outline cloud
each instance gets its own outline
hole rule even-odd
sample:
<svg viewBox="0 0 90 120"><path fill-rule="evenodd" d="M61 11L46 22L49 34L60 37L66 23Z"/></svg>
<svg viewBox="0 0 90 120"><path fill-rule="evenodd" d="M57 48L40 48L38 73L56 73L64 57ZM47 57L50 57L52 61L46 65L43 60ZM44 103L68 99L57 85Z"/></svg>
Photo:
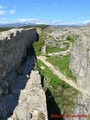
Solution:
<svg viewBox="0 0 90 120"><path fill-rule="evenodd" d="M0 9L4 9L5 7L2 5L0 5Z"/></svg>
<svg viewBox="0 0 90 120"><path fill-rule="evenodd" d="M6 12L6 10L0 10L0 15L4 15Z"/></svg>
<svg viewBox="0 0 90 120"><path fill-rule="evenodd" d="M0 17L0 24L5 24L6 22L6 17Z"/></svg>
<svg viewBox="0 0 90 120"><path fill-rule="evenodd" d="M0 16L5 15L5 14L10 15L15 14L16 10L15 12L15 7L16 7L15 5L13 9L6 9L6 7L2 5L0 5Z"/></svg>
<svg viewBox="0 0 90 120"><path fill-rule="evenodd" d="M27 23L38 24L43 24L56 25L66 25L69 24L67 25L71 24L75 24L73 23L64 21L56 20L52 20L38 19L36 18L32 19L26 18L28 19L25 18L20 19L16 20L16 22L21 23L25 23L29 24Z"/></svg>
<svg viewBox="0 0 90 120"><path fill-rule="evenodd" d="M16 22L21 23L25 23L29 24L27 23L38 24L45 24L56 25L60 25L71 24L75 24L73 23L64 21L56 20L50 20L38 19L36 18L32 19L26 18L28 19L24 18L20 18L22 19L17 19Z"/></svg>
<svg viewBox="0 0 90 120"><path fill-rule="evenodd" d="M82 21L82 24L89 24L90 22L90 20L85 20L87 21Z"/></svg>
<svg viewBox="0 0 90 120"><path fill-rule="evenodd" d="M7 12L11 15L15 14L16 11L14 10L10 10Z"/></svg>
<svg viewBox="0 0 90 120"><path fill-rule="evenodd" d="M28 19L24 18L21 18L23 19L19 19L16 21L22 23L26 23L39 24L43 24L47 23L47 20L35 19L37 18L32 19L26 18Z"/></svg>
<svg viewBox="0 0 90 120"><path fill-rule="evenodd" d="M43 24L56 25L85 25L89 23L90 23L90 20L82 21L72 22L66 21L56 20L52 20L38 19L37 18L31 19L27 18L29 19L22 18L24 19L18 19L17 22L21 23L25 23L29 24L27 23L38 24Z"/></svg>
<svg viewBox="0 0 90 120"><path fill-rule="evenodd" d="M20 19L17 19L16 21L21 23L28 22L32 21L34 19L29 19L24 18Z"/></svg>
<svg viewBox="0 0 90 120"><path fill-rule="evenodd" d="M10 24L16 23L20 23L24 24L22 23L26 24L30 24L28 23L35 24L39 24L37 25L41 24L45 24L48 25L46 24L51 25L85 25L89 23L90 23L90 20L83 21L73 22L64 21L58 20L48 20L42 19L32 18L34 19L26 18L22 18L12 21L7 21L7 19L5 18L1 19L0 17L0 23L4 24L8 23L7 24L11 23Z"/></svg>
<svg viewBox="0 0 90 120"><path fill-rule="evenodd" d="M0 5L0 16L5 14L6 12L7 11L3 9L6 8L2 5Z"/></svg>

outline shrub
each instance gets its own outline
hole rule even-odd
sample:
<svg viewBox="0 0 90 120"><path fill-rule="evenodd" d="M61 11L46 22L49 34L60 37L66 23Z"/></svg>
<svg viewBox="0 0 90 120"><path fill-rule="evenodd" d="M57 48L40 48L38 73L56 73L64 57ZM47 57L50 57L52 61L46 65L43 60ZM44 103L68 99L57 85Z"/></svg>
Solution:
<svg viewBox="0 0 90 120"><path fill-rule="evenodd" d="M41 50L43 46L45 43L44 38L45 40L45 36L44 33L41 33L39 37L39 39L36 43L35 41L33 45L35 50L36 55L41 55Z"/></svg>
<svg viewBox="0 0 90 120"><path fill-rule="evenodd" d="M74 42L74 36L68 35L66 39L72 43Z"/></svg>

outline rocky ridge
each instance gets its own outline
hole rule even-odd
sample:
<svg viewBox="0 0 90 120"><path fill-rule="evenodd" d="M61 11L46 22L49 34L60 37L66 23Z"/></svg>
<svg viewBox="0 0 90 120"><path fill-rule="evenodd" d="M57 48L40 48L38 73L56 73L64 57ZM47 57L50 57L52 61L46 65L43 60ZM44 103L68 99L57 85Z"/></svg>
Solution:
<svg viewBox="0 0 90 120"><path fill-rule="evenodd" d="M89 93L90 93L90 34L89 30L90 32L90 27L88 26L84 26L86 27L81 28L85 30L84 31L82 30L82 32L76 40L73 45L71 51L71 56L70 67L75 75L77 76L77 83L78 87L80 87L85 90ZM84 113L89 115L90 113L90 95L88 96L83 95L79 95L77 98L77 103L74 110L75 113ZM90 119L89 117L87 118L83 118L83 120L88 120ZM79 118L78 118L74 120L79 120Z"/></svg>
<svg viewBox="0 0 90 120"><path fill-rule="evenodd" d="M24 90L22 90L20 94L18 106L17 105L13 112L13 115L7 120L18 120L16 119L23 120L47 120L47 115L46 100L45 93L42 88L41 81L41 79L38 71L32 71L28 81L26 85Z"/></svg>
<svg viewBox="0 0 90 120"><path fill-rule="evenodd" d="M0 111L0 120L5 120L9 119L18 120L16 119L23 120L30 120L28 119L37 120L47 120L47 110L45 93L42 87L41 82L41 78L38 72L39 71L32 71L34 68L36 60L35 54L33 49L32 45L34 41L38 40L38 38L37 33L35 28L30 28L32 29L14 29L0 33L0 46L1 44L0 53L0 62L1 60L0 67ZM22 110L23 108L23 112Z"/></svg>
<svg viewBox="0 0 90 120"><path fill-rule="evenodd" d="M64 46L65 44L64 43L68 42L70 45L67 50L56 52L55 51L50 53L46 54L46 56L54 56L58 57L59 56L70 55L70 64L69 66L73 73L77 78L77 84L78 88L79 88L86 91L88 94L89 95L82 94L78 94L76 98L76 101L74 110L74 114L85 114L88 116L85 118L81 118L81 120L88 120L90 119L89 114L90 116L90 79L89 81L90 75L90 26L87 25L87 26L76 28L53 28L52 26L51 30L49 27L46 31L44 31L47 37L46 37L45 41L46 49L46 53L44 48L43 50L42 48L44 54L47 53L47 49L49 45L49 47L54 49L56 47L60 48L64 48L66 46ZM73 44L66 40L67 36L67 35L71 35L75 37ZM71 120L80 120L80 118L76 117L78 118L70 118L70 119ZM68 119L66 119L64 120L70 120Z"/></svg>
<svg viewBox="0 0 90 120"><path fill-rule="evenodd" d="M43 52L42 53L46 54L47 45L51 47L58 47L62 48L66 47L65 44L65 43L69 43L70 44L70 45L67 50L58 52L50 53L48 53L48 55L53 56L61 56L70 54L71 56L70 63L70 67L73 72L73 73L77 78L77 86L83 90L87 91L88 95L78 94L76 100L75 107L73 108L74 110L74 114L84 114L89 115L90 113L90 103L89 105L90 97L89 93L90 91L90 87L89 89L90 84L89 80L90 70L90 62L89 58L90 58L89 52L90 46L89 42L90 36L89 31L90 29L86 27L82 27L77 29L72 28L54 29L52 27L52 32L50 31L52 33L46 33L47 36L45 38L45 44L42 49ZM15 100L15 98L13 99L11 94L14 94L18 96L20 98L16 101L18 101L18 104L14 105L16 106L13 112L13 115L7 120L18 120L16 119L23 120L30 120L28 119L35 120L47 120L47 114L46 101L45 94L42 88L41 83L41 79L39 73L36 71L32 71L30 75L30 71L25 70L24 72L23 70L24 76L19 74L18 81L20 81L25 80L24 78L26 78L26 81L27 84L21 90L21 85L17 83L15 86L15 88L10 92L12 93L5 97L6 101L9 96L10 99ZM70 43L71 42L66 40L66 39L68 35L72 35L75 36L75 41L72 43ZM30 58L29 60L28 58L28 62L26 66L28 66L28 68L31 68L30 64L32 64L32 62L29 63ZM79 120L81 119L77 117L78 118L70 118L70 120ZM0 87L0 91L1 95L3 93L2 86ZM81 120L89 120L89 118L82 118ZM15 34L10 36L14 36L17 34L15 31ZM10 38L12 39L13 37L8 37L8 41ZM8 105L11 103L8 101L5 103L9 103ZM7 114L5 110L4 113L4 117L6 113ZM8 93L7 90L5 90L6 94ZM22 53L23 53L25 54L26 53L22 51ZM1 74L3 73L0 74L5 75L5 73ZM1 112L3 110L0 108ZM19 90L16 88L20 88ZM19 95L18 93L20 93L20 97ZM2 106L2 104L0 104L0 106ZM42 32L40 31L39 31L40 33ZM34 59L31 60L34 61ZM3 101L3 100L4 99L0 100ZM5 58L6 60L6 55ZM20 63L19 61L18 64ZM31 70L34 68L30 69Z"/></svg>

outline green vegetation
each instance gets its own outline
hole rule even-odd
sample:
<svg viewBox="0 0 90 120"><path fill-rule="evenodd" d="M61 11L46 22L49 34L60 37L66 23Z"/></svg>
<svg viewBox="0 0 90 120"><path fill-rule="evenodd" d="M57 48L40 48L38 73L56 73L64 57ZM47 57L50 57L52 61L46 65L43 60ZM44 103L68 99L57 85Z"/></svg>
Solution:
<svg viewBox="0 0 90 120"><path fill-rule="evenodd" d="M42 24L40 25L31 25L19 27L20 28L32 28L30 27L41 28L43 30L49 27L49 25L46 25Z"/></svg>
<svg viewBox="0 0 90 120"><path fill-rule="evenodd" d="M7 28L9 27L5 28L0 28L0 32L6 31L11 29L13 28Z"/></svg>
<svg viewBox="0 0 90 120"><path fill-rule="evenodd" d="M47 33L52 33L53 31L53 30L50 26L45 29L43 30ZM50 36L51 36L51 35L50 34ZM53 36L52 35L52 37L53 37Z"/></svg>
<svg viewBox="0 0 90 120"><path fill-rule="evenodd" d="M47 96L50 97L51 97L51 99L49 98L47 99L47 103L49 100L49 104L50 103L53 105L51 106L49 105L49 111L47 112L52 113L52 109L53 107L54 109L54 111L53 112L58 112L56 111L55 111L55 107L57 103L58 108L63 112L69 114L70 114L74 111L73 110L75 104L75 100L78 93L78 91L72 87L70 86L66 83L60 79L55 75L53 74L51 70L48 70L50 69L39 60L37 62L38 67L37 65L37 68L40 72L41 75L44 76L45 79L44 84L44 89L45 91L49 90L52 96ZM54 107L54 104L54 103L52 103L51 103L52 101L53 97L55 101L55 102L56 103ZM41 69L42 65L44 68L45 69Z"/></svg>
<svg viewBox="0 0 90 120"><path fill-rule="evenodd" d="M71 79L76 81L77 80L75 76L73 74L70 68L69 69L70 59L70 55L66 55L68 56L56 57L47 57L47 60L55 66L58 67L60 71L64 74L65 74L66 77L71 78Z"/></svg>
<svg viewBox="0 0 90 120"><path fill-rule="evenodd" d="M38 28L41 28L43 30L51 26L42 24L40 25L35 26Z"/></svg>
<svg viewBox="0 0 90 120"><path fill-rule="evenodd" d="M90 120L90 115L89 113L87 120Z"/></svg>
<svg viewBox="0 0 90 120"><path fill-rule="evenodd" d="M68 35L66 39L72 43L74 42L74 36L70 35Z"/></svg>
<svg viewBox="0 0 90 120"><path fill-rule="evenodd" d="M54 37L50 35L49 36L48 34L47 39L52 39Z"/></svg>
<svg viewBox="0 0 90 120"><path fill-rule="evenodd" d="M47 53L50 53L62 51L65 51L69 48L67 47L62 48L56 47L51 47L47 46Z"/></svg>
<svg viewBox="0 0 90 120"><path fill-rule="evenodd" d="M41 50L43 46L45 43L44 38L45 40L45 34L43 32L39 35L39 39L36 43L35 41L33 45L36 55L41 55Z"/></svg>

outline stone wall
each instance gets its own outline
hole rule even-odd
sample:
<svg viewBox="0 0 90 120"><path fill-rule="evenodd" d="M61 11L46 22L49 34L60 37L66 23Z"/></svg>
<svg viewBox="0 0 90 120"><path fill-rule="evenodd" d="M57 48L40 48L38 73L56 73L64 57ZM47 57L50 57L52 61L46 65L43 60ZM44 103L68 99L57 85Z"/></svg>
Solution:
<svg viewBox="0 0 90 120"><path fill-rule="evenodd" d="M46 99L45 93L42 87L41 83L41 79L40 75L38 71L32 71L29 79L26 85L24 90L21 90L21 92L19 98L18 104L15 109L14 108L13 115L9 118L7 119L10 120L48 120L47 115Z"/></svg>
<svg viewBox="0 0 90 120"><path fill-rule="evenodd" d="M0 120L7 120L5 119L15 120L19 119L20 120L47 120L47 113L46 98L45 93L42 87L41 82L41 78L38 71L32 71L32 72L30 71L34 69L34 67L36 59L34 54L29 56L27 55L26 57L26 53L29 54L28 52L30 52L27 50L32 50L30 46L32 46L33 42L38 40L38 35L35 28L31 28L33 29L12 29L8 31L2 32L0 34L0 79ZM17 75L16 73L16 69L15 71L14 68L18 68L18 70L20 66L21 67L22 73ZM19 66L21 62L23 57L27 58L27 59L24 64L25 65ZM27 74L31 73L30 76ZM14 114L11 116L12 112ZM12 116L9 118L7 117ZM10 81L11 79L11 83Z"/></svg>
<svg viewBox="0 0 90 120"><path fill-rule="evenodd" d="M4 77L6 74L8 72L19 65L22 59L22 58L26 53L26 48L30 46L36 39L37 41L37 33L35 28L30 28L32 29L12 29L8 31L2 32L0 34L0 78Z"/></svg>

